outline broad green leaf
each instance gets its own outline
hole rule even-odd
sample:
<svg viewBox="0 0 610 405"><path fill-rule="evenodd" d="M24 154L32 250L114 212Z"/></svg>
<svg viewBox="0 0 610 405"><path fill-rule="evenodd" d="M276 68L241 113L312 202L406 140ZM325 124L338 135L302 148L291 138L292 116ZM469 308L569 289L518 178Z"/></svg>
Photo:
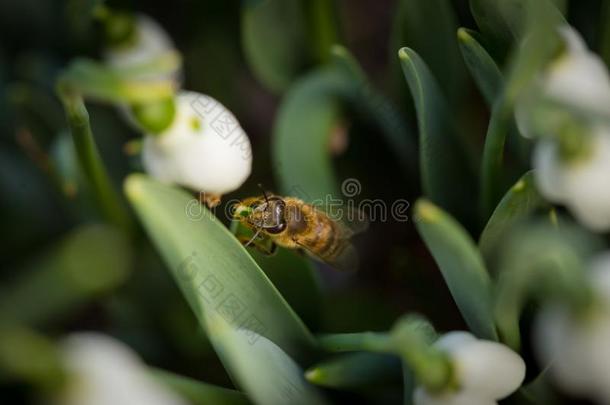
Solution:
<svg viewBox="0 0 610 405"><path fill-rule="evenodd" d="M517 39L524 37L527 30L528 20L528 7L533 3L526 0L470 0L470 6L471 12L478 26L484 34L492 40L501 52L506 51L511 44ZM540 0L536 3L545 3L545 7L549 6L562 11L566 9L566 0Z"/></svg>
<svg viewBox="0 0 610 405"><path fill-rule="evenodd" d="M395 50L405 46L415 50L429 66L434 76L439 82L444 93L453 104L463 98L463 90L466 83L466 73L455 39L455 33L458 28L457 19L450 0L399 0L395 16L391 41L391 48L395 53Z"/></svg>
<svg viewBox="0 0 610 405"><path fill-rule="evenodd" d="M500 93L503 86L503 77L499 68L494 60L476 38L477 33L461 27L458 31L458 40L463 58L466 65L479 90L483 96L489 107L492 106Z"/></svg>
<svg viewBox="0 0 610 405"><path fill-rule="evenodd" d="M308 257L293 250L278 248L277 253L271 256L264 255L253 249L249 252L274 285L285 298L290 306L308 326L313 327L318 326L320 315L321 292L315 266Z"/></svg>
<svg viewBox="0 0 610 405"><path fill-rule="evenodd" d="M317 364L306 371L306 378L311 382L321 386L342 389L359 389L374 385L386 385L394 381L399 381L401 376L401 361L395 356L383 354L362 352L362 353L347 354L332 358Z"/></svg>
<svg viewBox="0 0 610 405"><path fill-rule="evenodd" d="M317 388L305 381L303 370L275 343L251 330L245 329L238 329L230 324L220 315L214 312L205 312L204 317L212 343L217 349L224 365L231 375L255 403L263 405L268 404L322 404L326 403Z"/></svg>
<svg viewBox="0 0 610 405"><path fill-rule="evenodd" d="M19 272L19 277L11 284L4 287L0 299L0 323L13 323L43 326L81 308L85 304L115 288L125 280L131 270L132 250L125 234L113 227L106 225L84 225L72 231L52 248L40 257L36 258Z"/></svg>
<svg viewBox="0 0 610 405"><path fill-rule="evenodd" d="M416 52L408 48L402 48L399 52L399 56L405 76L415 103L419 130L420 165L421 179L424 194L434 202L463 220L472 218L472 209L468 205L464 195L473 195L473 188L471 171L468 166L466 155L456 132L446 103L437 83L426 65Z"/></svg>
<svg viewBox="0 0 610 405"><path fill-rule="evenodd" d="M234 329L244 328L251 329L271 340L289 354L297 359L311 351L314 341L309 332L237 239L232 235L220 221L186 192L160 183L143 175L130 175L125 184L125 192L202 326L208 333L210 340L214 338L204 314L217 314L225 317ZM187 211L192 214L194 209L200 209L199 214L195 220L187 215ZM218 353L223 358L223 351Z"/></svg>
<svg viewBox="0 0 610 405"><path fill-rule="evenodd" d="M392 147L405 172L413 173L414 149L413 140L402 118L390 103L369 84L357 63L343 47L334 47L332 52L334 57L332 65L317 70L307 75L291 88L283 100L274 129L273 142L274 169L283 193L296 196L310 202L327 196L340 197L337 180L333 170L330 146L331 138L336 131L346 131L346 122L350 117L343 110L351 107L377 124L385 141Z"/></svg>
<svg viewBox="0 0 610 405"><path fill-rule="evenodd" d="M470 0L470 10L478 26L484 34L494 41L498 45L502 47L507 48L524 29L525 19L523 15L523 4L526 0Z"/></svg>
<svg viewBox="0 0 610 405"><path fill-rule="evenodd" d="M479 239L479 247L481 252L486 259L491 260L499 241L506 233L511 226L531 214L537 209L547 204L537 191L534 181L534 174L530 171L517 181L505 195L497 206L482 232Z"/></svg>
<svg viewBox="0 0 610 405"><path fill-rule="evenodd" d="M273 91L279 93L287 89L309 62L308 52L302 52L308 48L303 3L299 0L263 0L261 1L244 1L241 14L242 42L246 58L253 72L264 85Z"/></svg>
<svg viewBox="0 0 610 405"><path fill-rule="evenodd" d="M210 404L221 405L245 405L250 403L245 395L238 391L216 386L158 369L151 369L152 374L162 383L166 385L193 405L206 405Z"/></svg>
<svg viewBox="0 0 610 405"><path fill-rule="evenodd" d="M491 281L481 256L475 244L464 229L453 218L431 203L425 200L419 200L415 205L416 227L439 267L447 285L461 313L472 332L480 338L492 340L497 340L492 311Z"/></svg>
<svg viewBox="0 0 610 405"><path fill-rule="evenodd" d="M292 195L309 202L329 195L337 199L340 195L329 149L329 139L332 132L342 125L342 115L340 109L340 101L336 94L345 82L344 77L334 69L329 68L312 72L299 81L285 96L277 115L273 133L273 151L274 171L278 179L281 191L284 195Z"/></svg>

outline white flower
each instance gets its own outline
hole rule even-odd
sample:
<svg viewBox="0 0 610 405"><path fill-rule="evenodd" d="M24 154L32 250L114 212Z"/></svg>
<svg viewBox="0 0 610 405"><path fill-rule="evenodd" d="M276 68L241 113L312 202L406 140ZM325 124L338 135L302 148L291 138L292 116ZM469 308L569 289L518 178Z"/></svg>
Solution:
<svg viewBox="0 0 610 405"><path fill-rule="evenodd" d="M610 404L610 251L596 258L591 267L589 275L590 281L598 300L591 312L580 317L574 315L567 307L557 304L546 306L538 317L535 327L535 347L542 363L550 365L549 373L563 389L575 395L586 397L602 404Z"/></svg>
<svg viewBox="0 0 610 405"><path fill-rule="evenodd" d="M599 56L588 50L585 43L576 30L568 26L564 26L560 31L566 47L564 52L557 60L553 62L543 80L543 91L547 96L582 109L604 113L610 113L610 79L604 62Z"/></svg>
<svg viewBox="0 0 610 405"><path fill-rule="evenodd" d="M559 151L558 141L554 139L545 139L539 140L535 147L533 158L535 181L541 193L549 200L558 203L565 204L581 223L593 230L602 231L610 229L610 126L600 124L594 127L590 134L584 142L588 142L584 156L568 160L563 159Z"/></svg>
<svg viewBox="0 0 610 405"><path fill-rule="evenodd" d="M166 31L155 21L149 17L144 15L136 15L135 21L134 37L128 43L106 49L104 57L107 63L111 66L117 68L131 68L144 65L170 53L175 51L175 46ZM147 80L152 80L159 77L144 74L138 79ZM180 72L176 72L171 76L178 81Z"/></svg>
<svg viewBox="0 0 610 405"><path fill-rule="evenodd" d="M525 376L525 364L521 357L506 346L500 343L478 339L468 332L450 332L441 337L434 345L447 352L452 365L453 378L456 388L445 392L437 393L428 392L424 387L417 387L414 393L414 399L415 405L490 405L497 404L497 400L503 399L519 388Z"/></svg>
<svg viewBox="0 0 610 405"><path fill-rule="evenodd" d="M62 344L62 354L67 373L68 381L65 391L60 394L59 405L136 405L140 404L153 405L186 405L187 403L167 388L157 383L148 373L145 367L136 354L123 344L107 336L96 333L80 333L68 337Z"/></svg>
<svg viewBox="0 0 610 405"><path fill-rule="evenodd" d="M580 110L602 114L610 114L610 78L605 64L599 56L589 50L577 31L566 25L560 29L565 48L559 57L555 59L537 81L535 85L535 90L530 93L515 106L515 118L521 134L526 137L530 138L532 134L532 105L541 99L548 98Z"/></svg>
<svg viewBox="0 0 610 405"><path fill-rule="evenodd" d="M234 190L241 186L251 172L252 156L251 146L247 136L232 113L216 100L211 97L193 92L181 91L176 98L176 114L174 121L168 129L160 134L145 136L142 153L144 169L153 176L164 182L179 184L212 195L221 195Z"/></svg>

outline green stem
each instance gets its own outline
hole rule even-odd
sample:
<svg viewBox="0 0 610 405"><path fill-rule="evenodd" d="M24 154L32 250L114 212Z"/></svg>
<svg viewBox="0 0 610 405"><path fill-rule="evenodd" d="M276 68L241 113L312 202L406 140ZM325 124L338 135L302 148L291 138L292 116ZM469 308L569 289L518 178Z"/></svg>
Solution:
<svg viewBox="0 0 610 405"><path fill-rule="evenodd" d="M428 328L422 328L421 321L409 318L398 321L390 333L382 333L370 332L326 335L319 338L319 343L322 348L332 352L365 351L398 355L407 364L414 374L419 384L425 387L430 391L436 392L452 388L452 369L450 361L446 353L432 346L431 337Z"/></svg>
<svg viewBox="0 0 610 405"><path fill-rule="evenodd" d="M20 327L10 327L5 325L0 330L0 378L5 379L16 380L30 384L44 392L54 392L64 381L64 374L60 356L54 344L41 335L29 329Z"/></svg>
<svg viewBox="0 0 610 405"><path fill-rule="evenodd" d="M127 209L119 195L113 187L94 140L88 113L81 95L73 91L64 83L60 82L58 88L59 95L63 104L79 161L81 169L91 186L104 217L110 222L120 227L129 233L133 226L131 218Z"/></svg>
<svg viewBox="0 0 610 405"><path fill-rule="evenodd" d="M305 2L307 14L309 22L309 38L312 55L318 63L328 63L331 58L331 47L339 42L339 36L337 31L338 23L335 6L333 0L310 0Z"/></svg>

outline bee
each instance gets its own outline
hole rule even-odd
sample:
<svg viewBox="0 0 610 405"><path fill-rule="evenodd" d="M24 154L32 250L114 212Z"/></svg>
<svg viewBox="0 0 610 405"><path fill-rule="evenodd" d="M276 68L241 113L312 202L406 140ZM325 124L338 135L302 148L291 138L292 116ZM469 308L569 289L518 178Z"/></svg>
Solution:
<svg viewBox="0 0 610 405"><path fill-rule="evenodd" d="M357 258L355 250L350 241L351 236L364 229L353 229L312 205L294 197L269 196L265 191L262 196L246 198L235 206L234 219L255 233L250 239L240 238L241 242L248 246L259 238L263 239L263 244L259 243L254 245L266 253L272 254L278 246L290 249L303 250L311 256L338 269L354 270L357 265ZM271 246L266 250L260 248L267 240Z"/></svg>

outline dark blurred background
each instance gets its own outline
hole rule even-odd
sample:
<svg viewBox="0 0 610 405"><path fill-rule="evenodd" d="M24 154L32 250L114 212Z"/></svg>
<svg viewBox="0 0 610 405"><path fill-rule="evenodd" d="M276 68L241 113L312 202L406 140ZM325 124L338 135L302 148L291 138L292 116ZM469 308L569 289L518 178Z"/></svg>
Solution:
<svg viewBox="0 0 610 405"><path fill-rule="evenodd" d="M57 157L69 149L65 118L54 90L56 76L76 56L101 57L101 38L98 25L87 16L88 2L71 0L0 0L0 219L2 225L0 252L0 308L19 312L23 301L5 302L12 288L52 257L58 244L75 227L100 220L85 192L81 192L75 162ZM328 268L319 267L317 296L303 296L289 275L276 270L271 277L314 332L344 332L387 329L400 314L412 311L423 313L441 330L466 328L432 259L414 231L413 223L372 223L368 232L356 239L361 261L360 271L353 275L338 275ZM114 2L108 4L150 15L167 30L184 58L184 88L212 95L235 113L253 143L254 167L249 182L226 199L246 197L258 193L258 182L270 190L276 187L270 155L270 138L281 95L272 93L256 80L243 54L240 19L243 3L236 1L178 1ZM55 338L74 330L100 330L126 341L151 364L229 387L230 381L147 237L140 231L128 278L115 288L36 325L42 331ZM414 131L416 127L410 98L391 39L393 22L397 7L396 1L346 0L336 2L340 41L353 53L377 88L394 102ZM357 178L362 184L361 198L380 198L389 202L402 198L414 203L420 192L418 183L404 177L386 144L354 136L348 150L335 161L340 178ZM141 137L126 124L113 106L96 103L87 103L96 140L117 188L128 173L141 169L137 158L125 154L125 143ZM481 148L489 113L474 85L468 81L455 107L462 130L476 148ZM595 42L597 14L602 1L570 1L568 16L589 42ZM466 0L455 0L454 5L461 26L476 29ZM113 254L107 250L93 248L83 253L82 272L87 273L100 254ZM346 125L349 131L377 131L356 115ZM24 399L29 394L21 386L5 385L6 398ZM41 300L54 293L42 287L37 292Z"/></svg>

